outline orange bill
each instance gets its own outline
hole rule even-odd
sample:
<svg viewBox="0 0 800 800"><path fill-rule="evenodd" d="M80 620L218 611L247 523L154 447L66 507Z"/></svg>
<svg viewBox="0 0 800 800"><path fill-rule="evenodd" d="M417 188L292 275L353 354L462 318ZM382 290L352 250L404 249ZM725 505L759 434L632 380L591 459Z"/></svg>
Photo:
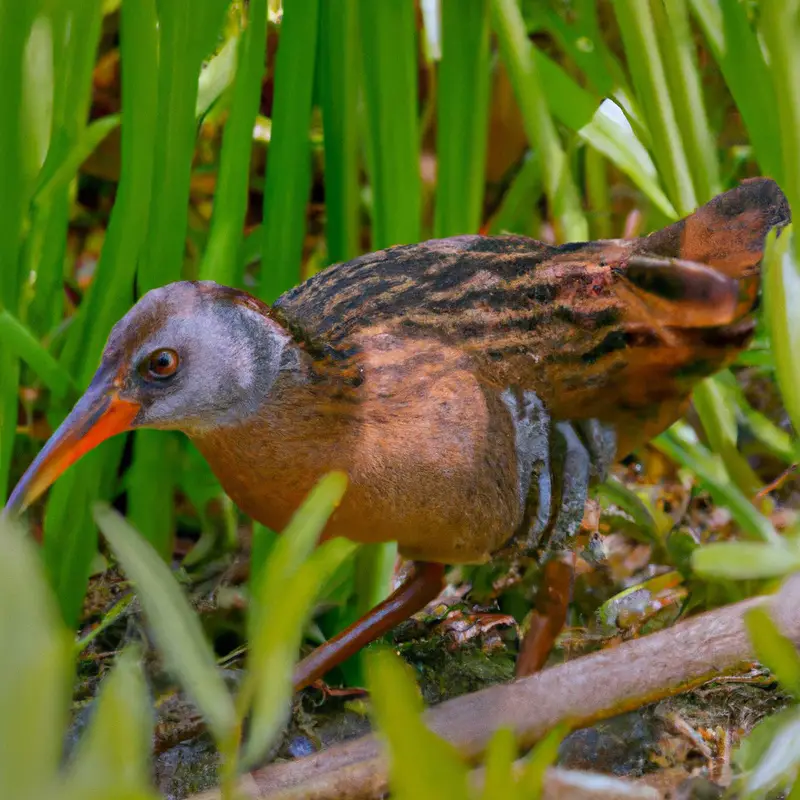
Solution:
<svg viewBox="0 0 800 800"><path fill-rule="evenodd" d="M3 512L9 516L21 513L52 485L65 470L82 456L110 437L128 430L140 409L140 404L120 399L115 393L90 387L45 445L15 488Z"/></svg>

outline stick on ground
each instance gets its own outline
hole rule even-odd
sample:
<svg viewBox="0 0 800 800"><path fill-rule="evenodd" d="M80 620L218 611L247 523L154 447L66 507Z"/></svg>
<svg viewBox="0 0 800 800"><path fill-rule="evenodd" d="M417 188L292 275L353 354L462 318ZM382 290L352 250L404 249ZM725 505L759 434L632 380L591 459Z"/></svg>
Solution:
<svg viewBox="0 0 800 800"><path fill-rule="evenodd" d="M591 654L504 685L498 685L442 703L426 713L426 723L438 734L451 742L470 760L477 762L494 731L501 726L513 727L522 748L530 747L558 722L566 718L577 729L695 687L719 675L735 671L755 658L744 624L746 611L767 602L781 631L795 643L800 645L800 574L789 578L775 596L754 598L693 617L663 631ZM242 787L244 796L272 800L324 800L380 797L387 789L386 763L376 737L369 735L291 762L270 765L249 775ZM219 795L209 792L194 799L210 800Z"/></svg>

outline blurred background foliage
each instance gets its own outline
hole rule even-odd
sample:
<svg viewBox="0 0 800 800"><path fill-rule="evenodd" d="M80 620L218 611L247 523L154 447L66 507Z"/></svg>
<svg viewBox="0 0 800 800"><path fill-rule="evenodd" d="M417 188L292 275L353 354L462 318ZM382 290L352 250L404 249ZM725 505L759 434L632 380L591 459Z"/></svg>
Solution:
<svg viewBox="0 0 800 800"><path fill-rule="evenodd" d="M779 182L796 209L800 198L800 2L793 0L210 0L0 0L0 274L0 501L90 380L110 327L145 290L181 278L206 278L247 289L269 301L328 264L386 246L463 233L519 233L552 242L643 234L671 222L749 175L769 175ZM590 505L582 534L576 595L562 645L578 651L668 624L684 615L763 590L798 566L796 525L798 445L791 422L800 425L798 240L789 233L771 244L757 337L733 368L698 387L690 415L620 467ZM100 623L122 584L106 569L116 561L99 537L92 509L98 500L112 503L166 561L181 565L183 579L202 583L244 549L260 565L275 546L273 534L240 518L191 444L176 434L144 431L112 440L71 468L29 516L63 620L69 629ZM328 636L385 594L396 561L392 546L362 548L329 579L310 640ZM526 584L497 565L451 573L477 602L507 612L523 624L530 605ZM236 653L245 633L217 648ZM344 676L360 681L357 663Z"/></svg>

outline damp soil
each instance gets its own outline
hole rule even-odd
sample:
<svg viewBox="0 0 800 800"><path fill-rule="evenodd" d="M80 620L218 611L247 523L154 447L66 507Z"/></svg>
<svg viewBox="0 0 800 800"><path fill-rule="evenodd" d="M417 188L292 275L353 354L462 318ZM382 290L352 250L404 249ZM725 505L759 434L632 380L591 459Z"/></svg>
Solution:
<svg viewBox="0 0 800 800"><path fill-rule="evenodd" d="M732 746L760 720L784 707L789 699L767 673L756 672L716 682L572 733L562 742L558 762L564 767L597 771L646 783L663 791L664 797L688 799L721 797ZM517 640L515 625L482 625L480 613L476 615L479 632L465 640L464 625L453 624L453 613L440 610L405 623L393 635L395 648L414 669L426 704L430 705L513 679ZM170 685L153 650L146 659L152 694L158 698L155 769L156 786L167 800L181 800L216 786L218 756L193 707ZM290 721L270 760L293 760L370 732L369 701L365 693L322 686L308 689L293 699ZM68 748L76 741L91 711L93 677L83 683L83 699L77 702ZM134 602L126 626L126 637L146 637ZM552 656L549 667L570 656L560 647ZM232 688L237 683L240 672L234 668L224 673Z"/></svg>

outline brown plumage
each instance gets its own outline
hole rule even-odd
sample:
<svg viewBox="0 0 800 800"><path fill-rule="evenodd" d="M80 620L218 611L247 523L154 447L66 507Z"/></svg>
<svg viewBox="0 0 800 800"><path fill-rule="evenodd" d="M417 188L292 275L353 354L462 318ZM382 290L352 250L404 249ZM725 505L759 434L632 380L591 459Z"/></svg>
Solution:
<svg viewBox="0 0 800 800"><path fill-rule="evenodd" d="M148 293L115 328L84 403L55 435L11 499L18 506L43 489L69 460L79 432L107 418L109 396L126 426L182 429L198 446L231 498L250 516L279 531L320 476L334 468L348 472L351 487L324 532L364 542L398 541L401 554L423 562L478 563L487 559L530 524L533 502L542 502L541 470L551 468L535 438L544 418L530 403L541 401L551 424L597 420L615 434L619 458L657 434L682 414L695 383L730 363L752 334L759 265L767 231L790 220L786 200L775 182L756 178L713 200L687 219L642 239L599 241L553 247L518 236L464 236L392 248L331 267L284 295L270 308L245 293L207 282L174 284ZM107 422L91 444L116 431ZM553 474L554 498L565 491Z"/></svg>

